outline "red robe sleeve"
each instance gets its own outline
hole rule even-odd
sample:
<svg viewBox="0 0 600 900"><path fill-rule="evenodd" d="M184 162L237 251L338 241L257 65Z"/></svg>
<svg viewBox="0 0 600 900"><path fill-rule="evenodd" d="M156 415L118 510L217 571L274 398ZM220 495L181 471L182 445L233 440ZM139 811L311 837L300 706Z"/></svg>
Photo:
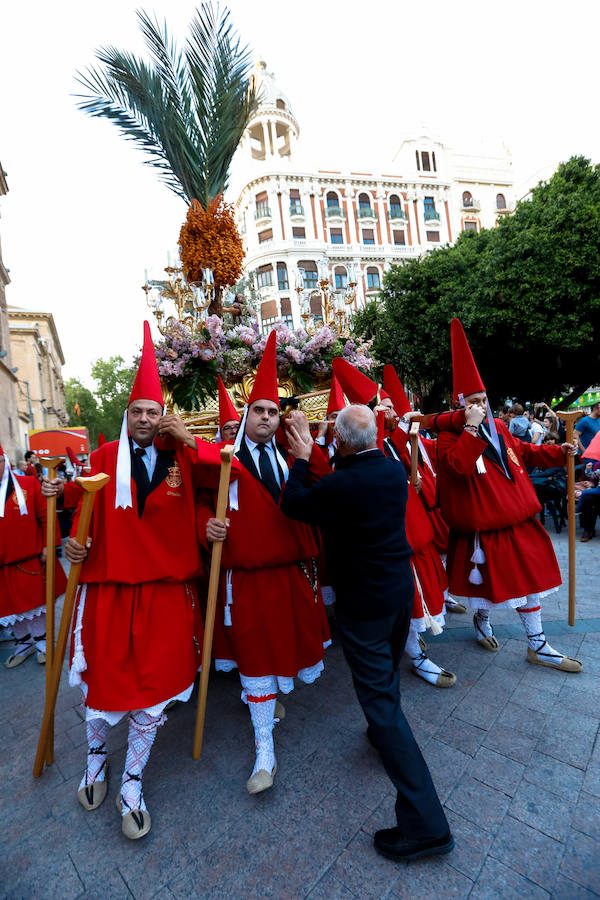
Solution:
<svg viewBox="0 0 600 900"><path fill-rule="evenodd" d="M456 434L449 431L440 431L438 439L438 456L453 473L461 477L470 477L473 473L476 461L483 453L487 446L486 441L471 433L463 430L457 440Z"/></svg>
<svg viewBox="0 0 600 900"><path fill-rule="evenodd" d="M503 429L502 434L507 445L512 447L521 458L526 468L545 468L562 467L566 462L561 445L537 444L537 445L522 441L515 437L506 429Z"/></svg>

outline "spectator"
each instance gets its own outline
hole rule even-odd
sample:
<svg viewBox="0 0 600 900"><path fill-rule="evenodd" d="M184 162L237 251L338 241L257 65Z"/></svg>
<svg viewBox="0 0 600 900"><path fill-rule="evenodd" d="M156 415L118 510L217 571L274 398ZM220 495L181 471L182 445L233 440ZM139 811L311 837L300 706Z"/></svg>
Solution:
<svg viewBox="0 0 600 900"><path fill-rule="evenodd" d="M544 428L541 421L541 410L539 411L535 408L531 408L528 413L529 423L531 438L531 443L541 445L544 433Z"/></svg>
<svg viewBox="0 0 600 900"><path fill-rule="evenodd" d="M38 473L36 468L37 458L32 450L28 450L25 454L25 470L24 474L27 476L38 477Z"/></svg>
<svg viewBox="0 0 600 900"><path fill-rule="evenodd" d="M576 424L574 434L574 439L582 451L584 462L589 462L585 458L585 450L593 438L600 430L600 401L592 405L589 415L583 416Z"/></svg>
<svg viewBox="0 0 600 900"><path fill-rule="evenodd" d="M578 504L577 509L580 514L580 522L583 529L583 534L581 538L581 542L587 542L596 536L595 526L598 515L600 515L600 472L593 472L586 476L587 480L594 485L581 493Z"/></svg>
<svg viewBox="0 0 600 900"><path fill-rule="evenodd" d="M526 442L531 442L531 434L529 418L524 413L524 409L522 405L517 403L512 406L509 412L511 418L509 428L510 433L520 440Z"/></svg>
<svg viewBox="0 0 600 900"><path fill-rule="evenodd" d="M543 436L542 443L547 444L556 445L561 443L561 439L557 431L550 430Z"/></svg>

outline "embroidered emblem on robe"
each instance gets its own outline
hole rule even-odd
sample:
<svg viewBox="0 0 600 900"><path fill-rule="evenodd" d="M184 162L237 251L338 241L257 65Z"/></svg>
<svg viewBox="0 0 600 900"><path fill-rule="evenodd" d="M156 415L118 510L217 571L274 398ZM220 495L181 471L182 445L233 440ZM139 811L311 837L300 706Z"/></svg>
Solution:
<svg viewBox="0 0 600 900"><path fill-rule="evenodd" d="M173 466L167 468L169 473L166 479L166 483L169 487L174 488L181 486L182 482L182 477L180 468L177 462L175 461Z"/></svg>

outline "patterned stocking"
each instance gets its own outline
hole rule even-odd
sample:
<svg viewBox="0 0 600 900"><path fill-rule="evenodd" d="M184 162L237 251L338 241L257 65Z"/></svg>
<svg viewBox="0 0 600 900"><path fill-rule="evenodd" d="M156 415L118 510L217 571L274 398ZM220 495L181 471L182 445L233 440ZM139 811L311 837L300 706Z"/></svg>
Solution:
<svg viewBox="0 0 600 900"><path fill-rule="evenodd" d="M25 619L24 620L15 622L12 626L12 632L17 641L17 646L14 652L14 655L25 655L32 652L33 641L31 635L31 622Z"/></svg>
<svg viewBox="0 0 600 900"><path fill-rule="evenodd" d="M134 711L129 714L129 724L128 745L124 770L121 787L122 815L130 811L139 809L147 811L143 796L142 785L142 774L149 757L158 727L166 721L164 713L158 717L154 717L143 711Z"/></svg>
<svg viewBox="0 0 600 900"><path fill-rule="evenodd" d="M46 653L46 612L44 611L31 620L31 633L36 646L36 650L39 652Z"/></svg>
<svg viewBox="0 0 600 900"><path fill-rule="evenodd" d="M87 721L86 725L88 745L87 767L79 786L79 790L96 781L100 782L105 780L107 755L106 746L106 739L110 726L103 718L96 718Z"/></svg>
<svg viewBox="0 0 600 900"><path fill-rule="evenodd" d="M261 769L271 773L275 766L275 761L273 737L274 717L277 689L277 682L274 676L250 677L240 675L241 682L248 705L255 734L256 758L252 776Z"/></svg>
<svg viewBox="0 0 600 900"><path fill-rule="evenodd" d="M418 632L412 623L411 623L405 647L405 651L410 658L417 674L431 684L436 684L439 676L443 670L424 653L419 644Z"/></svg>
<svg viewBox="0 0 600 900"><path fill-rule="evenodd" d="M493 636L493 630L489 618L489 611L486 609L478 609L475 615L476 621L479 628L487 638ZM481 636L478 631L476 639L481 640Z"/></svg>
<svg viewBox="0 0 600 900"><path fill-rule="evenodd" d="M541 609L538 604L536 607L522 608L517 609L518 614L525 629L527 636L529 647L537 653L547 662L559 667L564 657L549 645L546 640L541 621Z"/></svg>

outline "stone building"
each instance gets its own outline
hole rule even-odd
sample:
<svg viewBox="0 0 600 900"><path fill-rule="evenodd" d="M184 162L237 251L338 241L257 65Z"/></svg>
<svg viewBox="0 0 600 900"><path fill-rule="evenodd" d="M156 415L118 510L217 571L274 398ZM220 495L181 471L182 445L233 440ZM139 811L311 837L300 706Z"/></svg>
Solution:
<svg viewBox="0 0 600 900"><path fill-rule="evenodd" d="M493 150L473 149L459 154L424 126L405 133L383 172L306 167L299 162L300 127L289 101L263 62L257 63L255 77L261 92L259 105L248 126L236 156L233 189L237 195L236 214L246 251L245 270L253 276L263 331L278 317L295 327L301 326L301 312L321 315L321 299L316 293L309 299L308 294L327 275L333 291L347 294L349 283L356 282L356 307L378 292L387 266L418 256L437 246L453 243L461 231L491 227L514 207L514 187L510 155L504 147ZM305 292L300 306L296 271L302 268Z"/></svg>
<svg viewBox="0 0 600 900"><path fill-rule="evenodd" d="M68 419L61 368L65 361L52 313L29 310L8 306L8 315L13 364L17 367L18 387L18 410L20 419L26 422L26 429L41 429L66 426Z"/></svg>
<svg viewBox="0 0 600 900"><path fill-rule="evenodd" d="M3 262L0 244L0 442L12 463L17 462L22 455L26 446L22 424L19 420L17 409L17 394L18 382L12 357L6 299L6 288L10 282L8 272ZM0 163L0 197L8 193L8 186L5 173Z"/></svg>

